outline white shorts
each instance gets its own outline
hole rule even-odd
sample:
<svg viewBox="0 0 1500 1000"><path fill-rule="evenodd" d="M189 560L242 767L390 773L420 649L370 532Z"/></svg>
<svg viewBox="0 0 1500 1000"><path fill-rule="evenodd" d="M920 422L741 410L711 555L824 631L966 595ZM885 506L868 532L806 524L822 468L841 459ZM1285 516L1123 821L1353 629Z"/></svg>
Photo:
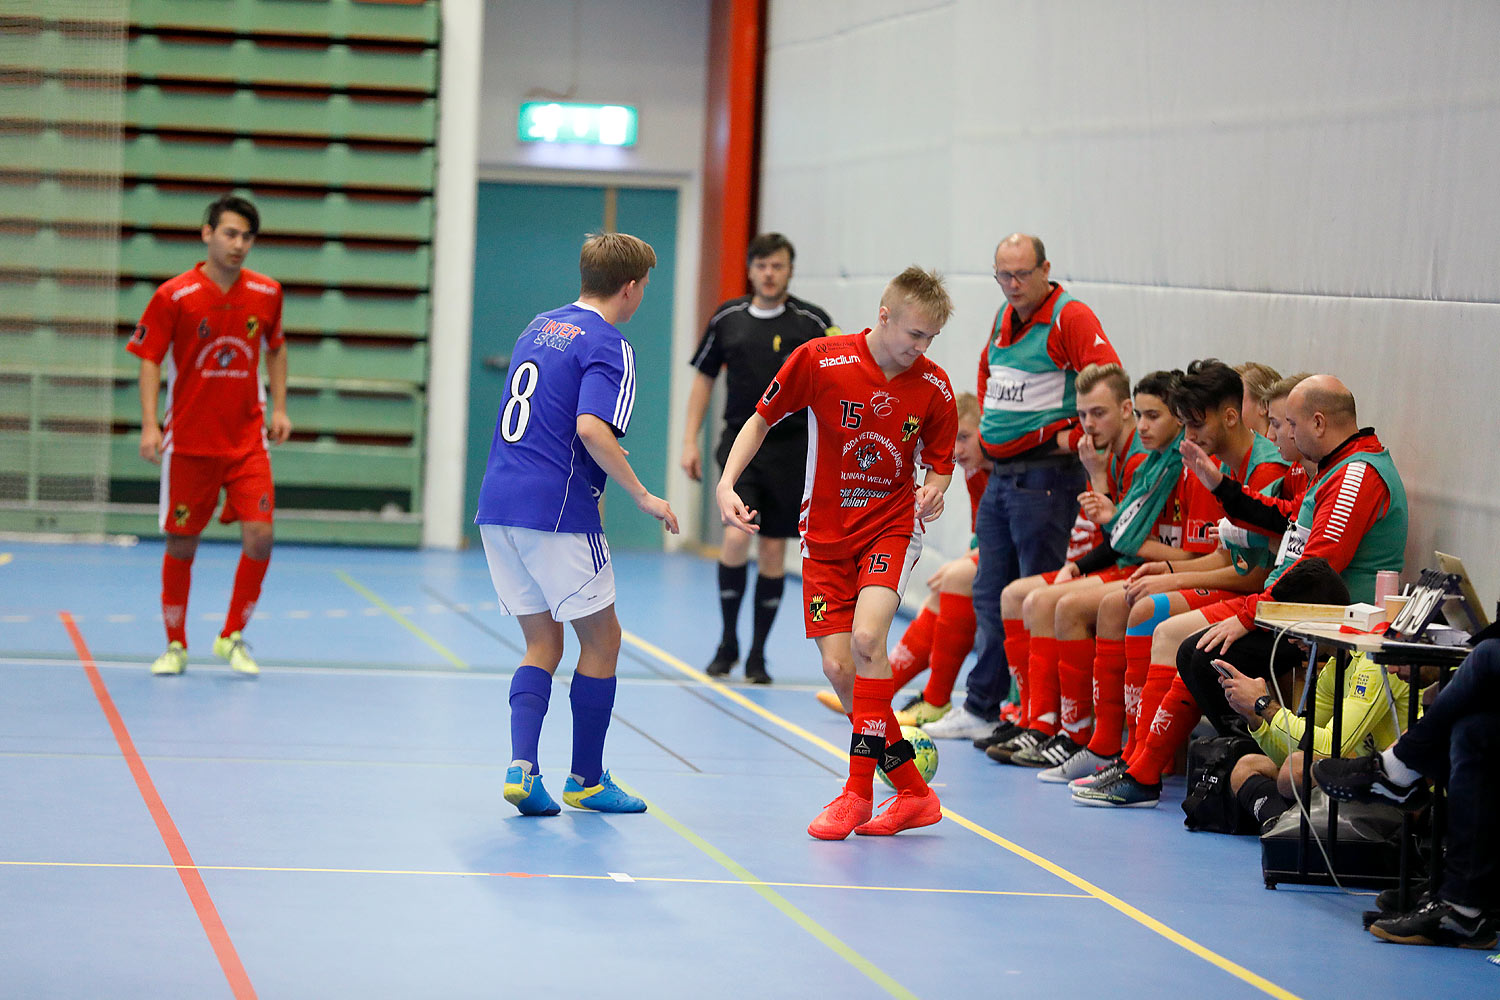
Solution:
<svg viewBox="0 0 1500 1000"><path fill-rule="evenodd" d="M614 604L615 581L607 543L602 533L558 533L508 525L480 524L480 531L492 580L502 613L517 616L549 611L555 621L564 622L584 617Z"/></svg>

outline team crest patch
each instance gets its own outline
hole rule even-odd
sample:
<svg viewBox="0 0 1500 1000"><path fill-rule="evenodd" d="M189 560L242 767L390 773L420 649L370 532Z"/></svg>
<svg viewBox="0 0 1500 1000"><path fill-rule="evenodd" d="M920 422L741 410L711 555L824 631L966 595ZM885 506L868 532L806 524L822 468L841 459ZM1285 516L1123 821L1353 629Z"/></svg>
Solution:
<svg viewBox="0 0 1500 1000"><path fill-rule="evenodd" d="M908 415L902 425L902 439L903 443L909 441L912 436L917 432L920 426L920 420L914 415Z"/></svg>
<svg viewBox="0 0 1500 1000"><path fill-rule="evenodd" d="M270 500L268 494L262 494L258 502L258 507L261 512L268 512L270 509Z"/></svg>
<svg viewBox="0 0 1500 1000"><path fill-rule="evenodd" d="M190 514L190 508L185 504L178 504L174 507L173 514L173 518L176 525L182 527L187 524Z"/></svg>
<svg viewBox="0 0 1500 1000"><path fill-rule="evenodd" d="M246 332L249 339L253 340L257 337L259 328L259 320L257 316L252 315L247 318L246 323Z"/></svg>
<svg viewBox="0 0 1500 1000"><path fill-rule="evenodd" d="M823 622L827 606L826 598L820 594L815 596L809 601L808 608L813 622Z"/></svg>

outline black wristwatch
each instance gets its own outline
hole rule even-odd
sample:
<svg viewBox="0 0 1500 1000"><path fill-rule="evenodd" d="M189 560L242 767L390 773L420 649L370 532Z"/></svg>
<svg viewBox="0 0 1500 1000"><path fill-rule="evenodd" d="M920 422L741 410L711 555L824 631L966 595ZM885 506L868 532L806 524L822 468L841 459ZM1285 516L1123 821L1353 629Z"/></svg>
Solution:
<svg viewBox="0 0 1500 1000"><path fill-rule="evenodd" d="M1265 694L1256 699L1252 707L1253 713L1258 717L1263 718L1263 713L1271 704L1273 700L1270 694Z"/></svg>

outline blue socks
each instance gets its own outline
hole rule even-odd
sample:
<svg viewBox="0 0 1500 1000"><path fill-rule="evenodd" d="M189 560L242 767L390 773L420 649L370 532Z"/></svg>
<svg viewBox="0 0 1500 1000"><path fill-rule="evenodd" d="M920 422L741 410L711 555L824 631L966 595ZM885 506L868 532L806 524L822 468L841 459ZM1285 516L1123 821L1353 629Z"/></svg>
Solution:
<svg viewBox="0 0 1500 1000"><path fill-rule="evenodd" d="M602 753L616 692L616 678L592 678L575 673L571 681L570 696L573 719L573 744L572 775L585 789L598 784L603 773Z"/></svg>
<svg viewBox="0 0 1500 1000"><path fill-rule="evenodd" d="M509 694L512 760L531 764L530 773L538 774L538 742L544 718L548 708L552 677L547 671L533 665L521 665L513 676Z"/></svg>

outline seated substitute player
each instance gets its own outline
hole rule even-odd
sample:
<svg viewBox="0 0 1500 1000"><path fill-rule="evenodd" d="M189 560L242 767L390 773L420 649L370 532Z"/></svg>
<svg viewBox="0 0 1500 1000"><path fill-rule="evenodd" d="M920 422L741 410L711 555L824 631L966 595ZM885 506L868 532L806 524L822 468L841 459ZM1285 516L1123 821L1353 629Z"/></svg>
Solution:
<svg viewBox="0 0 1500 1000"><path fill-rule="evenodd" d="M142 423L139 451L143 459L161 464L159 525L166 535L160 602L169 645L150 667L153 675L180 675L187 666L186 616L192 564L201 534L216 508L221 490L227 495L220 522L241 521L242 548L226 620L212 650L243 675L259 673L242 637L258 599L272 550L275 492L266 443L285 443L293 429L286 410L287 358L282 327L282 289L277 281L242 266L259 232L259 215L251 201L231 194L209 204L201 232L208 259L161 285L154 293L126 348L140 360L139 383ZM165 420L158 425L157 411L163 360L167 363L168 394ZM271 395L270 428L267 432L265 394L258 373L263 350Z"/></svg>
<svg viewBox="0 0 1500 1000"><path fill-rule="evenodd" d="M646 803L618 788L603 765L603 748L616 693L616 669L621 632L614 608L614 572L598 506L609 477L623 487L638 507L676 533L678 521L666 501L651 494L635 475L617 439L627 432L635 401L636 375L633 348L617 328L630 320L642 301L656 256L649 244L625 233L590 235L580 253L581 292L577 302L536 316L522 333L512 354L476 515L500 609L518 618L527 647L510 685L512 760L504 783L504 797L524 815L553 815L560 811L542 784L537 748L554 676L564 652L564 622L571 622L581 648L569 692L573 721L572 769L564 787L564 801L574 808L615 813L644 812Z"/></svg>
<svg viewBox="0 0 1500 1000"><path fill-rule="evenodd" d="M726 378L724 426L715 455L721 468L736 435L773 377L794 349L811 340L841 333L823 309L787 293L796 251L786 236L774 232L757 235L747 246L748 277L754 293L721 303L713 314L691 362L697 373L690 394L682 448L682 468L694 482L702 480L702 464L698 440L716 377L723 371ZM747 681L770 684L763 651L783 594L786 540L796 536L806 460L807 421L800 412L777 424L737 485L739 493L761 514L751 643L743 664ZM750 536L737 530L724 533L718 567L718 579L723 628L720 644L705 672L714 677L728 676L739 657L737 622L746 587Z"/></svg>
<svg viewBox="0 0 1500 1000"><path fill-rule="evenodd" d="M1086 494L1096 494L1121 502L1137 470L1152 450L1140 437L1127 374L1118 364L1091 364L1079 373L1075 385L1081 430L1077 447L1081 462L1090 479ZM1002 620L1008 644L1007 658L1017 683L1019 717L1017 725L1003 723L989 736L975 743L983 749L1003 743L1028 724L1027 702L1030 635L1021 614L1026 597L1033 591L1051 585L1059 576L1058 570L1014 580L1001 593ZM1080 507L1064 566L1072 564L1103 542L1103 531ZM1168 429L1167 442L1177 434L1178 424L1161 404L1171 428L1159 428L1152 421L1149 434Z"/></svg>
<svg viewBox="0 0 1500 1000"><path fill-rule="evenodd" d="M1243 396L1240 411L1244 423L1257 433L1267 435L1269 424L1269 392L1274 385L1281 380L1281 376L1274 368L1259 362L1250 361L1233 366L1236 373L1240 375L1243 383Z"/></svg>
<svg viewBox="0 0 1500 1000"><path fill-rule="evenodd" d="M912 697L895 715L899 724L921 726L942 717L950 709L952 688L963 663L973 645L977 629L972 600L972 586L978 561L977 539L971 539L969 555L942 564L926 581L930 591L918 614L889 654L893 690L897 695L910 680L931 668L924 691ZM954 450L955 461L964 472L970 503L972 531L980 498L985 488L992 463L979 444L980 403L975 393L961 393L956 399L957 429ZM840 714L848 714L835 691L819 691L816 697L820 704Z"/></svg>
<svg viewBox="0 0 1500 1000"><path fill-rule="evenodd" d="M807 828L816 839L839 840L851 833L886 835L940 821L942 805L916 769L912 744L902 737L891 706L893 692L886 650L889 630L910 570L919 557L924 523L942 513L944 491L951 480L956 423L954 393L945 371L923 356L951 313L952 303L938 275L912 266L890 281L882 296L875 327L856 335L823 339L797 349L772 382L733 445L715 494L724 523L753 534L758 525L733 487L772 425L799 409L810 409L809 494L801 519L805 628L819 646L825 673L852 715L850 774L844 789ZM872 820L872 778L879 765L899 791L886 810ZM919 487L914 475L919 464L929 470Z"/></svg>

